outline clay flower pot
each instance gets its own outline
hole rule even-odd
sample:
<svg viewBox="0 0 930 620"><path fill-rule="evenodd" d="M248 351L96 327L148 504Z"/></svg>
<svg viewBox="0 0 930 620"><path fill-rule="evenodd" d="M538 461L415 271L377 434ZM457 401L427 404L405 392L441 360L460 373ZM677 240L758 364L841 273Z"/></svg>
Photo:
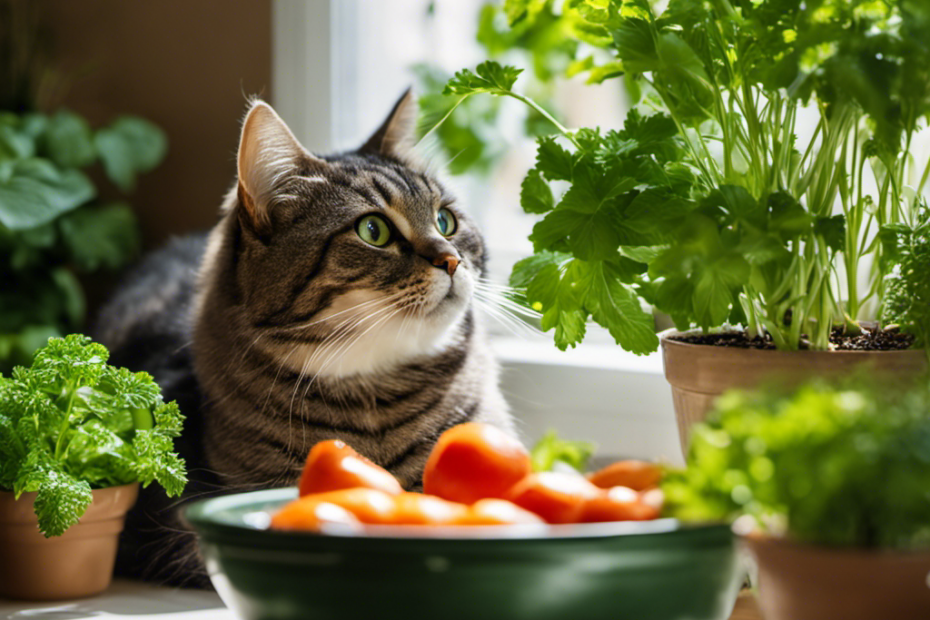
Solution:
<svg viewBox="0 0 930 620"><path fill-rule="evenodd" d="M930 572L930 551L916 553L836 549L793 543L782 539L759 536L746 536L742 541L757 565L757 597L766 620L927 620L930 616L930 588L927 583Z"/></svg>
<svg viewBox="0 0 930 620"><path fill-rule="evenodd" d="M691 426L705 419L715 399L730 388L752 388L765 381L775 379L794 384L816 377L834 377L847 375L865 366L876 372L899 378L917 377L928 370L928 359L925 350L869 351L801 351L791 352L691 344L671 339L682 332L671 330L661 333L661 338L665 375L671 386L682 448L686 454Z"/></svg>
<svg viewBox="0 0 930 620"><path fill-rule="evenodd" d="M33 504L36 493L23 493L17 501L12 492L0 492L0 597L30 600L52 600L85 597L99 593L106 589L111 581L119 535L123 528L125 514L134 503L138 494L138 483L93 491L93 501L79 521L60 536L47 538L39 531Z"/></svg>

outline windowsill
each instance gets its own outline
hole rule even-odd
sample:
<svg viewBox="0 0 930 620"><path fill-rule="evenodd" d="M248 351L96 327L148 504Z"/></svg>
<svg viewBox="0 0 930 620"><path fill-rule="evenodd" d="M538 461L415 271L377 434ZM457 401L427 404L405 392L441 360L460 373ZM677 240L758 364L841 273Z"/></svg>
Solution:
<svg viewBox="0 0 930 620"><path fill-rule="evenodd" d="M502 363L556 365L613 371L660 375L664 374L661 352L657 352L644 356L638 356L623 350L615 344L583 344L565 351L560 351L551 340L551 335L546 334L545 340L533 338L523 339L514 337L500 336L492 337L492 347Z"/></svg>
<svg viewBox="0 0 930 620"><path fill-rule="evenodd" d="M564 352L558 350L547 333L538 337L517 338L499 335L492 337L492 346L502 366L501 387L524 439L530 446L552 428L566 439L596 441L599 456L661 460L675 464L683 462L670 389L664 377L661 352L640 357L624 351L615 344L587 343Z"/></svg>

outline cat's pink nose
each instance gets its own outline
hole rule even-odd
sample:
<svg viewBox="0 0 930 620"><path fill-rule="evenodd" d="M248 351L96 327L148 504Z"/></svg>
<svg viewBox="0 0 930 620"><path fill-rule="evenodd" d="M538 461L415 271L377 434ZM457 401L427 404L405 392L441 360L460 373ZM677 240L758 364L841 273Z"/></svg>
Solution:
<svg viewBox="0 0 930 620"><path fill-rule="evenodd" d="M443 253L432 260L432 264L437 267L445 269L451 277L453 276L459 263L459 258L452 254L448 253Z"/></svg>

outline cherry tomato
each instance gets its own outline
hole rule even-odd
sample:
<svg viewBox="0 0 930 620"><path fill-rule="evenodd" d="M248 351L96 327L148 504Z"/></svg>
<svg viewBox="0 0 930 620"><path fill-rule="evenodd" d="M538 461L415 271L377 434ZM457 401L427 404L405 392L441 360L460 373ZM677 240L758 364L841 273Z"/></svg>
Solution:
<svg viewBox="0 0 930 620"><path fill-rule="evenodd" d="M272 517L270 527L278 530L301 531L320 531L324 526L334 524L345 527L352 531L360 531L362 527L358 518L352 513L343 507L329 502L322 502L308 498L290 502Z"/></svg>
<svg viewBox="0 0 930 620"><path fill-rule="evenodd" d="M472 505L460 519L456 521L454 525L500 525L523 524L543 524L543 520L535 514L520 507L507 500L495 499L482 499Z"/></svg>
<svg viewBox="0 0 930 620"><path fill-rule="evenodd" d="M580 515L580 522L640 521L656 519L659 515L659 510L643 502L639 493L627 487L617 486L598 496L590 499L585 502Z"/></svg>
<svg viewBox="0 0 930 620"><path fill-rule="evenodd" d="M299 488L300 496L352 488L361 487L379 490L389 494L401 494L403 490L399 482L387 471L371 462L340 440L331 440L318 443L310 451L300 479Z"/></svg>
<svg viewBox="0 0 930 620"><path fill-rule="evenodd" d="M496 427L480 423L466 423L452 428L442 434L427 460L423 478L425 492L448 500L469 504L485 498L504 498L510 489L531 472L531 462L529 454L519 441Z"/></svg>
<svg viewBox="0 0 930 620"><path fill-rule="evenodd" d="M620 486L627 487L637 491L643 491L657 486L662 479L662 471L657 465L642 461L629 460L616 462L596 472L588 474L588 479L595 485L601 488L610 488Z"/></svg>
<svg viewBox="0 0 930 620"><path fill-rule="evenodd" d="M536 514L549 523L578 523L585 502L600 496L604 493L583 477L570 474L554 472L542 472L529 475L512 489L508 499L518 506Z"/></svg>
<svg viewBox="0 0 930 620"><path fill-rule="evenodd" d="M451 502L438 497L416 493L404 493L394 497L395 505L395 512L391 522L400 525L441 525L455 522L468 512L468 507L462 504Z"/></svg>

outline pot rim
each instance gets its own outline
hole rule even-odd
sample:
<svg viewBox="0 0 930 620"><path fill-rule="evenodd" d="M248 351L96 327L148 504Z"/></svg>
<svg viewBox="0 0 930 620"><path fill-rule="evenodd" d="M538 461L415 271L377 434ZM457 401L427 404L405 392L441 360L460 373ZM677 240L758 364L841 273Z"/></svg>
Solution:
<svg viewBox="0 0 930 620"><path fill-rule="evenodd" d="M660 342L663 348L672 347L688 350L699 350L732 351L747 355L823 355L868 356L892 354L907 355L918 355L925 356L925 351L919 348L884 350L808 350L786 351L774 349L767 349L732 347L716 347L711 345L690 343L672 339L673 336L703 333L699 328L688 330L683 332L671 327L659 333ZM738 330L726 330L718 333L738 333Z"/></svg>
<svg viewBox="0 0 930 620"><path fill-rule="evenodd" d="M96 488L92 489L92 494L105 491L110 491L118 489L128 489L131 487L140 485L140 482L134 482L120 485L114 485L106 487ZM14 492L0 487L0 496L7 496L14 495ZM33 494L36 492L23 492L20 497Z"/></svg>
<svg viewBox="0 0 930 620"><path fill-rule="evenodd" d="M815 553L837 557L852 558L893 559L906 560L930 560L930 547L922 549L907 550L899 549L833 546L796 540L789 537L757 532L747 534L739 534L738 539L748 546L788 549L801 552Z"/></svg>

